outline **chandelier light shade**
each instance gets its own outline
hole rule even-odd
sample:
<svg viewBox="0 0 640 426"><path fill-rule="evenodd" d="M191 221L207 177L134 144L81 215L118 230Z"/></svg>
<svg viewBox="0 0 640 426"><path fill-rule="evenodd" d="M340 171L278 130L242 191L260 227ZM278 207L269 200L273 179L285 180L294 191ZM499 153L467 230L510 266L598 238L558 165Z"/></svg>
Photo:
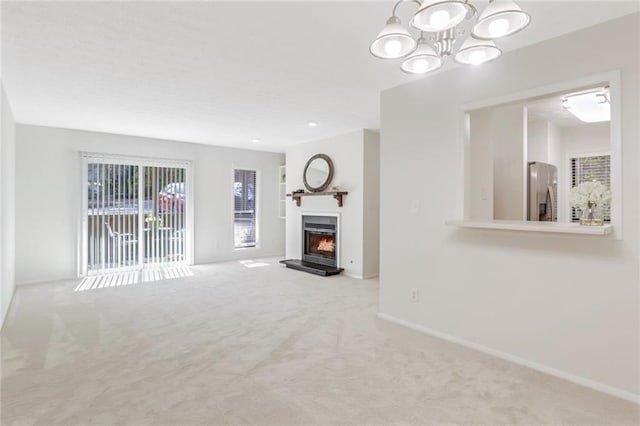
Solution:
<svg viewBox="0 0 640 426"><path fill-rule="evenodd" d="M415 50L417 43L406 28L402 26L400 19L395 16L391 16L370 47L370 53L376 57L382 59L396 59L404 57Z"/></svg>
<svg viewBox="0 0 640 426"><path fill-rule="evenodd" d="M454 27L462 22L469 12L469 7L467 2L463 0L425 0L421 5L419 9L414 16L412 21L412 25L419 30L431 32L437 32L446 30Z"/></svg>
<svg viewBox="0 0 640 426"><path fill-rule="evenodd" d="M481 1L459 0L397 0L393 8L391 16L369 48L371 55L381 59L402 59L400 67L403 72L411 74L424 74L441 68L449 56L455 63L470 65L479 65L499 58L503 53L493 40L511 35L527 27L531 19L529 14L525 12L512 0L484 0L489 2L480 15L475 5ZM414 11L409 28L404 27L398 17L399 8L410 4ZM419 35L414 34L419 30Z"/></svg>
<svg viewBox="0 0 640 426"><path fill-rule="evenodd" d="M462 64L471 65L479 65L496 59L501 56L502 52L491 40L479 40L469 36L462 44L455 55L455 61Z"/></svg>
<svg viewBox="0 0 640 426"><path fill-rule="evenodd" d="M418 40L418 45L415 51L406 58L401 65L402 71L412 74L423 74L437 69L442 66L442 59L435 51L432 47L428 45L425 39L422 38Z"/></svg>
<svg viewBox="0 0 640 426"><path fill-rule="evenodd" d="M530 16L525 12L512 0L492 0L489 4L481 13L471 33L475 38L485 40L492 40L514 34L522 30L530 24Z"/></svg>

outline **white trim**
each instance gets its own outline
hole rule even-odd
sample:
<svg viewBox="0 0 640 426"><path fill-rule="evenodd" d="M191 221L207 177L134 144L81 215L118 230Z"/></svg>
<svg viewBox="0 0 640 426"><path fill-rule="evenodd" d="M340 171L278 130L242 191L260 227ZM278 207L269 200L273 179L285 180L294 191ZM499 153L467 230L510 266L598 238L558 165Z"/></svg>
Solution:
<svg viewBox="0 0 640 426"><path fill-rule="evenodd" d="M186 232L185 251L185 259L187 265L193 265L195 261L194 259L195 255L195 232L194 209L194 198L195 193L194 191L195 179L194 166L192 162L188 162L185 168L185 195L187 203L186 206L186 221L185 225L188 232Z"/></svg>
<svg viewBox="0 0 640 426"><path fill-rule="evenodd" d="M186 167L192 164L192 161L188 160L159 158L155 157L148 157L129 155L106 154L95 152L91 152L79 151L81 157L87 158L91 163L117 164L158 167Z"/></svg>
<svg viewBox="0 0 640 426"><path fill-rule="evenodd" d="M53 278L30 280L26 281L16 282L16 287L21 286L38 285L42 284L46 284L65 281L76 281L80 280L85 277L71 276L58 276Z"/></svg>
<svg viewBox="0 0 640 426"><path fill-rule="evenodd" d="M638 404L640 404L640 395L629 392L580 376L566 372L498 350L441 332L427 328L405 320L399 319L393 316L379 312L377 316L379 319L388 321L411 329L421 333L488 354L507 361L574 383L600 392Z"/></svg>
<svg viewBox="0 0 640 426"><path fill-rule="evenodd" d="M76 261L77 277L84 277L89 275L88 267L88 232L87 228L88 204L87 176L89 163L116 164L134 166L138 166L138 195L142 194L144 186L144 167L160 167L181 168L185 169L185 195L187 202L185 212L186 239L185 244L185 264L194 265L194 237L193 162L189 160L176 160L160 158L110 154L106 154L91 152L77 151L80 158L80 178L81 192L80 215L77 221L77 248ZM101 273L120 272L144 269L144 246L141 242L138 246L138 264L134 266L121 268L116 271L111 269L90 271L92 275ZM144 223L144 203L139 203L138 224ZM144 233L143 226L138 226L138 241L144 241Z"/></svg>
<svg viewBox="0 0 640 426"><path fill-rule="evenodd" d="M449 226L454 226L464 228L470 228L496 230L544 233L569 234L582 235L599 235L604 236L612 233L614 228L611 224L605 224L601 226L585 226L572 222L565 223L557 222L550 222L503 220L489 220L485 221L475 220L448 220L444 223Z"/></svg>
<svg viewBox="0 0 640 426"><path fill-rule="evenodd" d="M3 328L6 322L6 319L11 308L13 301L17 284L14 283L14 285L10 287L10 293L8 296L9 302L7 303L7 307L3 314L3 315L0 321L0 330Z"/></svg>
<svg viewBox="0 0 640 426"><path fill-rule="evenodd" d="M523 101L529 99L549 95L582 87L590 87L602 84L609 84L611 107L610 138L611 153L611 191L612 195L611 216L611 224L614 225L612 235L617 240L623 240L623 217L622 156L621 126L622 114L622 91L620 69L574 79L549 85L483 100L460 105L458 109L457 144L459 154L456 162L459 168L457 172L457 192L458 206L456 206L456 216L460 218L469 219L470 210L468 197L470 173L468 125L468 112L474 110Z"/></svg>
<svg viewBox="0 0 640 426"><path fill-rule="evenodd" d="M80 237L77 241L77 246L76 261L78 262L77 267L77 276L82 277L87 276L88 258L88 228L87 230L88 216L87 214L88 210L88 159L86 156L80 155L79 159L81 169L80 169L81 203L79 213L78 211L79 217L76 223L78 228L77 230Z"/></svg>
<svg viewBox="0 0 640 426"><path fill-rule="evenodd" d="M233 238L231 247L234 251L236 250L259 249L261 241L260 234L261 228L260 224L262 216L262 196L260 193L262 176L261 169L253 166L245 166L232 164L231 173L231 198L232 202L231 207L231 226ZM255 172L254 204L255 214L255 245L243 247L242 246L238 247L235 246L235 170L246 170Z"/></svg>

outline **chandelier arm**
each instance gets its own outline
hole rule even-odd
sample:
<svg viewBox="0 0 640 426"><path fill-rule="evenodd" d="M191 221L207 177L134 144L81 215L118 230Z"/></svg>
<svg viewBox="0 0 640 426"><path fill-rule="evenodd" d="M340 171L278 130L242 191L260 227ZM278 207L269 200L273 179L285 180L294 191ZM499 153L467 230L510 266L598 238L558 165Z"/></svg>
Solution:
<svg viewBox="0 0 640 426"><path fill-rule="evenodd" d="M397 9L400 5L400 4L409 2L417 4L418 8L421 6L421 2L417 0L398 0L394 6L393 8L392 15L395 16L396 16Z"/></svg>

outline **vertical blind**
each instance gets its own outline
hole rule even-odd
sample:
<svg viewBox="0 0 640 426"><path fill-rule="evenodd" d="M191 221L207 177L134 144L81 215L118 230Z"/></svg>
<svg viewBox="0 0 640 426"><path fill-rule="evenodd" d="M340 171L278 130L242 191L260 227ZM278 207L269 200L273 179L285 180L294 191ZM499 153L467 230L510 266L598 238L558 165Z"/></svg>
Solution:
<svg viewBox="0 0 640 426"><path fill-rule="evenodd" d="M187 221L185 214L187 208L186 189L186 164L175 162L153 164L150 160L115 158L93 154L82 154L86 161L87 194L84 256L87 273L137 268L145 264L161 264L187 261L186 254Z"/></svg>
<svg viewBox="0 0 640 426"><path fill-rule="evenodd" d="M234 173L234 246L237 248L256 246L257 242L256 234L256 170L250 170L236 169Z"/></svg>
<svg viewBox="0 0 640 426"><path fill-rule="evenodd" d="M126 267L133 267L139 264L137 251L138 243L137 233L138 225L138 166L123 164L89 163L87 171L87 234L88 252L87 259L89 271L105 270Z"/></svg>
<svg viewBox="0 0 640 426"><path fill-rule="evenodd" d="M145 203L144 222L144 263L164 263L181 262L185 260L185 208L186 204L185 189L185 169L173 167L162 167L144 166L144 199Z"/></svg>
<svg viewBox="0 0 640 426"><path fill-rule="evenodd" d="M607 188L611 189L610 168L610 155L601 155L597 156L591 156L571 158L571 186L572 188L586 181L598 181L604 184ZM571 218L572 222L578 222L581 215L581 210L572 207L571 214ZM609 202L603 208L605 222L610 222L611 216L611 207Z"/></svg>

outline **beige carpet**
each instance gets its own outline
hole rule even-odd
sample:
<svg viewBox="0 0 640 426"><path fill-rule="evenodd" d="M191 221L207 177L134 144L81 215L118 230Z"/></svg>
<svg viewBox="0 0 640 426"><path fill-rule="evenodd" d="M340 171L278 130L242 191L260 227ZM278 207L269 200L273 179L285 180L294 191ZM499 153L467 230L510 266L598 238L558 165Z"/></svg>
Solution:
<svg viewBox="0 0 640 426"><path fill-rule="evenodd" d="M575 424L639 424L638 406L376 319L378 282L354 280L343 276L323 278L283 268L273 258L257 262L235 262L195 267L191 277L124 284L128 281L90 282L71 281L19 287L2 334L2 424L81 425L178 425L201 424L276 425L386 424L415 425L442 424Z"/></svg>

